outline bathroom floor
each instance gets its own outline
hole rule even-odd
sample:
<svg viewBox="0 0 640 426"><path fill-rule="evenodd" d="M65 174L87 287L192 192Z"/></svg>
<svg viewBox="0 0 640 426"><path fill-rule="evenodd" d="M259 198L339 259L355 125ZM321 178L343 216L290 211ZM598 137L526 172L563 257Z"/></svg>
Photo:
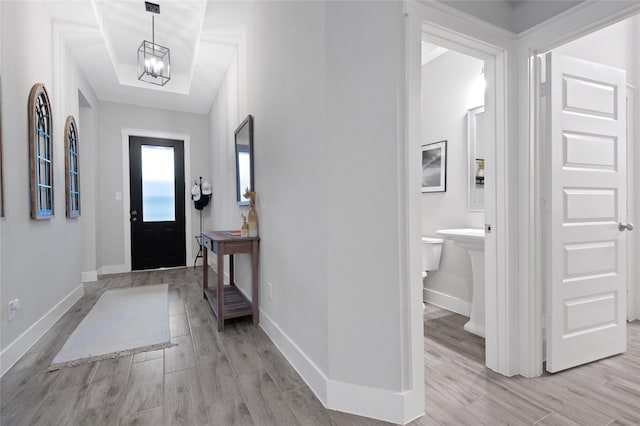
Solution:
<svg viewBox="0 0 640 426"><path fill-rule="evenodd" d="M426 415L413 423L417 425L444 424L467 425L601 425L640 425L640 320L628 324L628 351L623 354L551 375L547 374L535 379L527 379L520 376L508 378L493 372L484 366L484 339L463 330L466 317L427 304L424 314L425 356L424 361L425 371Z"/></svg>

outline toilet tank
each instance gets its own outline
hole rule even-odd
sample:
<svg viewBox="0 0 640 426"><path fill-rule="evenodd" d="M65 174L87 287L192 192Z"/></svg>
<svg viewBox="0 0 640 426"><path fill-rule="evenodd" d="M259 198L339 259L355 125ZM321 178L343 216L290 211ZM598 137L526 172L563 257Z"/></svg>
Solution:
<svg viewBox="0 0 640 426"><path fill-rule="evenodd" d="M443 243L443 239L438 238L426 237L422 237L422 267L423 271L434 271L439 269L439 267L442 251Z"/></svg>

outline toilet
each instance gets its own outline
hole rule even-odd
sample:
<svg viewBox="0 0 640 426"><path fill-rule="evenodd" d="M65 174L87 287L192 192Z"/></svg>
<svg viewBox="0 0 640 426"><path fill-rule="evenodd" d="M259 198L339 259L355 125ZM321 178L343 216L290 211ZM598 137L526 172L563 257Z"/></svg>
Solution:
<svg viewBox="0 0 640 426"><path fill-rule="evenodd" d="M427 277L428 272L438 270L442 253L443 239L428 237L422 237L422 278ZM425 304L423 302L423 309L425 308Z"/></svg>
<svg viewBox="0 0 640 426"><path fill-rule="evenodd" d="M428 237L422 237L422 277L425 278L428 271L433 271L438 270L442 253L443 239Z"/></svg>

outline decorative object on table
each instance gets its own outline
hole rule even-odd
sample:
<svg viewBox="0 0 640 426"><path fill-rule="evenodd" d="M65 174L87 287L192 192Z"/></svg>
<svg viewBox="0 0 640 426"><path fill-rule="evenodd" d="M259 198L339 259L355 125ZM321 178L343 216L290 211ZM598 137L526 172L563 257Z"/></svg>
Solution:
<svg viewBox="0 0 640 426"><path fill-rule="evenodd" d="M155 43L155 14L160 14L160 8L159 4L149 2L145 2L145 10L152 13L152 41L143 40L137 52L138 80L157 85L164 86L171 78L170 49Z"/></svg>
<svg viewBox="0 0 640 426"><path fill-rule="evenodd" d="M93 307L77 326L53 360L49 371L81 364L174 346L170 340L168 289L168 284L160 284L108 290L103 293Z"/></svg>
<svg viewBox="0 0 640 426"><path fill-rule="evenodd" d="M253 149L253 117L249 114L235 131L236 178L236 200L238 205L246 205L250 203L242 197L242 192L243 188L247 188L251 191L255 191L254 180Z"/></svg>
<svg viewBox="0 0 640 426"><path fill-rule="evenodd" d="M208 205L211 198L212 190L211 184L205 179L204 181L200 175L199 180L196 180L194 185L191 189L192 199L194 202L194 206L200 213L200 233L195 238L199 246L199 250L194 261L194 267L195 269L198 258L202 258L202 249L203 216L202 213L203 209Z"/></svg>
<svg viewBox="0 0 640 426"><path fill-rule="evenodd" d="M227 230L229 231L225 231L226 235L230 236L234 236L239 237L241 236L241 230Z"/></svg>
<svg viewBox="0 0 640 426"><path fill-rule="evenodd" d="M243 196L250 201L248 215L249 237L258 237L258 226L257 213L255 208L255 204L256 192L254 191L250 191L247 187Z"/></svg>
<svg viewBox="0 0 640 426"><path fill-rule="evenodd" d="M249 235L249 228L247 220L247 217L243 214L241 213L242 220L241 233L241 237L248 237Z"/></svg>
<svg viewBox="0 0 640 426"><path fill-rule="evenodd" d="M79 163L78 132L77 125L73 116L69 115L65 123L64 133L65 153L65 184L66 216L70 218L75 218L80 216L81 209L80 204L80 184Z"/></svg>
<svg viewBox="0 0 640 426"><path fill-rule="evenodd" d="M476 185L484 185L484 181L485 173L484 169L485 161L484 159L476 159L476 172L475 177Z"/></svg>
<svg viewBox="0 0 640 426"><path fill-rule="evenodd" d="M446 187L447 141L442 141L422 146L422 192L446 192Z"/></svg>
<svg viewBox="0 0 640 426"><path fill-rule="evenodd" d="M29 161L30 168L31 212L31 218L36 220L53 218L54 214L54 197L53 148L52 127L53 123L50 99L44 85L40 83L35 83L30 91L28 107Z"/></svg>

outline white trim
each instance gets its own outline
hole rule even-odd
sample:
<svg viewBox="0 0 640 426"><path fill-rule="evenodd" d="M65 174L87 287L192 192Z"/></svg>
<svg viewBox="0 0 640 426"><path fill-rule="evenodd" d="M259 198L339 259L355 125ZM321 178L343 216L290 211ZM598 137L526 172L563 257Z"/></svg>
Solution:
<svg viewBox="0 0 640 426"><path fill-rule="evenodd" d="M627 83L627 95L628 105L627 126L628 130L627 141L627 222L638 223L635 219L637 215L635 207L636 203L636 195L638 191L636 187L638 178L638 172L635 168L636 160L638 156L637 150L640 149L636 144L637 140L637 125L635 119L637 116L638 105L636 87ZM627 281L627 320L633 321L640 318L636 301L639 297L640 287L638 287L638 275L640 271L635 263L637 248L637 237L635 233L630 233L628 239L627 262L628 268Z"/></svg>
<svg viewBox="0 0 640 426"><path fill-rule="evenodd" d="M185 241L186 253L185 266L189 265L189 259L192 259L193 255L192 243L191 210L191 197L190 186L191 178L190 161L191 157L190 152L190 143L191 135L189 134L127 128L121 128L122 140L122 158L123 180L122 196L123 214L124 258L125 272L131 271L131 226L129 218L130 206L130 187L129 154L129 137L133 136L164 139L182 140L184 144L184 158L185 212Z"/></svg>
<svg viewBox="0 0 640 426"><path fill-rule="evenodd" d="M85 283L88 282L93 282L98 280L98 272L96 271L84 271L82 272L81 273L81 282Z"/></svg>
<svg viewBox="0 0 640 426"><path fill-rule="evenodd" d="M430 289L425 289L422 290L424 295L423 300L426 302L442 308L459 314L468 317L470 316L471 308L471 303L462 299L440 292Z"/></svg>
<svg viewBox="0 0 640 426"><path fill-rule="evenodd" d="M518 132L516 140L526 142L527 146L522 146L518 149L519 185L520 200L518 221L520 229L529 230L520 235L519 274L519 300L516 306L520 313L519 337L520 374L526 377L541 376L543 359L542 314L543 307L542 296L544 277L543 262L544 258L542 216L543 209L541 179L545 172L540 149L540 136L537 127L539 123L538 115L539 101L537 84L538 74L534 63L538 55L636 14L640 11L640 3L628 2L590 1L557 16L523 33L518 39L517 66L518 96Z"/></svg>
<svg viewBox="0 0 640 426"><path fill-rule="evenodd" d="M5 374L67 311L84 295L84 285L80 284L67 295L4 349L0 354L0 366L1 372L0 376Z"/></svg>
<svg viewBox="0 0 640 426"><path fill-rule="evenodd" d="M261 309L260 312L260 326L273 342L290 364L297 372L326 408L327 404L327 396L328 378L322 371L302 350L292 339L287 336L281 328Z"/></svg>
<svg viewBox="0 0 640 426"><path fill-rule="evenodd" d="M404 425L416 417L405 418L401 416L407 412L407 399L411 398L413 392L401 392L358 385L329 379L326 375L302 350L264 311L260 310L261 319L260 326L282 354L298 373L322 404L327 408L344 412L371 417Z"/></svg>
<svg viewBox="0 0 640 426"><path fill-rule="evenodd" d="M400 392L384 389L370 387L333 380L329 380L327 384L327 402L326 407L330 409L349 413L357 415L371 417L396 424L406 424L423 414L413 415L408 418L404 418L406 406L406 400L411 398L411 392Z"/></svg>
<svg viewBox="0 0 640 426"><path fill-rule="evenodd" d="M99 268L98 271L98 275L102 275L117 274L122 273L131 272L131 266L129 265L121 264L119 265L105 265Z"/></svg>

